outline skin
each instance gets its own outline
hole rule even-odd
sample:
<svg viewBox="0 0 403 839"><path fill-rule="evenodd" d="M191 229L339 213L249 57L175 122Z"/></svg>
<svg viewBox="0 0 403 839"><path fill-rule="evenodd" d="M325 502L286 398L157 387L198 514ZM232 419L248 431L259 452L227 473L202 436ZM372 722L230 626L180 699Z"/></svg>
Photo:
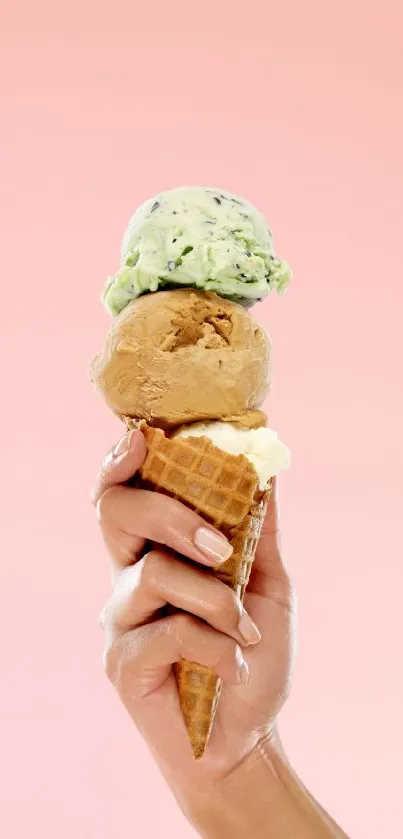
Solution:
<svg viewBox="0 0 403 839"><path fill-rule="evenodd" d="M185 815L201 836L211 839L234 837L313 839L339 838L347 836L310 796L292 770L282 748L277 729L277 717L289 691L294 648L295 602L293 590L280 550L276 488L272 494L244 605L223 583L202 572L203 568L218 564L217 551L228 557L228 542L211 526L205 540L206 522L180 503L161 494L123 486L140 468L147 451L141 432L131 432L105 457L91 492L112 566L112 596L100 615L105 634L104 668L126 708L147 743ZM192 760L171 665L182 657L213 667L225 682L207 752L201 761ZM181 611L168 615L160 610L167 605ZM200 548L200 529L204 530L204 538L209 550ZM177 554L190 558L187 564Z"/></svg>

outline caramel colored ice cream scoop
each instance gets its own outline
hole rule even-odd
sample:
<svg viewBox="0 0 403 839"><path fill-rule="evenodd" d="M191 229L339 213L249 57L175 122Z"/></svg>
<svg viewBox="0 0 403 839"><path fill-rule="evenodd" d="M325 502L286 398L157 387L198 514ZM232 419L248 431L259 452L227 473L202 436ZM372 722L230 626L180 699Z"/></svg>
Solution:
<svg viewBox="0 0 403 839"><path fill-rule="evenodd" d="M271 347L266 333L252 319L249 313L241 306L214 294L185 289L177 289L143 296L126 306L112 323L103 351L91 362L91 379L116 415L145 419L149 424L168 429L186 423L205 420L229 420L252 412L259 408L269 388Z"/></svg>

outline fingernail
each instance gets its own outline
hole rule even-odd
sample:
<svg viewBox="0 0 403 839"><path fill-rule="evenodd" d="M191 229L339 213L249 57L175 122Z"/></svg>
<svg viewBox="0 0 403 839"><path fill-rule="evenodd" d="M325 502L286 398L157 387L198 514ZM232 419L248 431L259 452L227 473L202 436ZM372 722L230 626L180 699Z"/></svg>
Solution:
<svg viewBox="0 0 403 839"><path fill-rule="evenodd" d="M240 682L244 685L250 684L249 683L250 676L249 669L249 668L246 662L247 661L244 661L240 671Z"/></svg>
<svg viewBox="0 0 403 839"><path fill-rule="evenodd" d="M238 629L242 637L247 644L254 644L258 643L261 639L261 633L256 625L245 610L244 610L238 625Z"/></svg>
<svg viewBox="0 0 403 839"><path fill-rule="evenodd" d="M129 451L132 434L132 432L130 432L123 436L117 444L113 451L113 459L124 455Z"/></svg>
<svg viewBox="0 0 403 839"><path fill-rule="evenodd" d="M238 663L237 680L238 684L248 685L249 681L249 668L245 660L239 655L238 657L237 655Z"/></svg>
<svg viewBox="0 0 403 839"><path fill-rule="evenodd" d="M223 562L229 559L233 551L232 547L224 537L207 528L199 528L196 532L194 539L195 545L217 563Z"/></svg>

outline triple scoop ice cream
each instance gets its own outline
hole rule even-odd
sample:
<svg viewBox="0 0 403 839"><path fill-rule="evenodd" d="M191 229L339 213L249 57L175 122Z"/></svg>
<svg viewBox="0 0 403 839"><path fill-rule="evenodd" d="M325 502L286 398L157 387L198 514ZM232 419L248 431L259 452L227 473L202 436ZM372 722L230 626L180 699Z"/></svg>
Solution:
<svg viewBox="0 0 403 839"><path fill-rule="evenodd" d="M271 383L271 344L265 332L251 317L248 308L274 290L282 294L292 274L288 265L274 255L272 235L263 217L252 205L235 195L218 190L191 187L161 193L143 204L131 219L123 240L120 269L107 282L102 299L113 320L103 348L91 363L91 379L111 409L125 422L127 429L138 428L144 433L148 453L136 477L137 485L177 498L222 532L233 548L230 558L211 573L228 586L243 600L266 512L274 477L289 466L290 453L271 428L266 427L267 418L261 408ZM208 744L222 684L214 669L181 659L174 664L180 702L194 759L201 758Z"/></svg>
<svg viewBox="0 0 403 839"><path fill-rule="evenodd" d="M135 213L130 221L122 243L120 268L107 282L102 299L108 311L115 316L131 301L143 294L180 286L215 292L221 296L249 306L263 298L272 290L282 293L290 280L291 272L288 264L277 258L274 252L272 233L261 213L243 198L221 190L196 187L181 187L155 196L144 203Z"/></svg>

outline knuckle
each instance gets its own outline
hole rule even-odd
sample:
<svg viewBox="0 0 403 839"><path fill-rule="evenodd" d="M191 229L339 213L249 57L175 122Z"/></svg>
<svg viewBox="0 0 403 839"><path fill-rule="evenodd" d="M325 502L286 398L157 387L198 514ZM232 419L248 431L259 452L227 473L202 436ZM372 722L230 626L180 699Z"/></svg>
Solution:
<svg viewBox="0 0 403 839"><path fill-rule="evenodd" d="M100 522L105 523L110 519L112 511L112 500L115 494L115 487L110 487L104 491L98 500L96 505L97 515Z"/></svg>
<svg viewBox="0 0 403 839"><path fill-rule="evenodd" d="M217 646L215 653L214 666L219 667L223 664L226 664L232 666L237 666L237 662L240 654L242 655L239 645L232 639L223 636L220 640L220 642Z"/></svg>
<svg viewBox="0 0 403 839"><path fill-rule="evenodd" d="M116 602L116 589L114 589L110 597L101 610L99 616L99 622L101 627L105 632L109 628L113 626L115 617Z"/></svg>
<svg viewBox="0 0 403 839"><path fill-rule="evenodd" d="M185 506L180 501L166 497L166 501L170 504L167 510L169 514L166 519L167 523L165 527L166 531L170 534L171 538L178 544L182 545L184 536L189 530L191 525L193 524L193 519L199 520L199 517L194 512Z"/></svg>
<svg viewBox="0 0 403 839"><path fill-rule="evenodd" d="M163 563L163 557L156 551L150 551L142 557L142 559L139 565L139 584L147 588L153 588L157 587L159 577Z"/></svg>
<svg viewBox="0 0 403 839"><path fill-rule="evenodd" d="M105 649L102 656L102 660L105 674L111 683L114 684L116 683L116 678L119 668L119 658L117 652L116 645L112 644Z"/></svg>
<svg viewBox="0 0 403 839"><path fill-rule="evenodd" d="M163 496L163 502L169 512L168 526L173 529L177 529L180 525L183 520L183 517L189 512L187 508L176 499L171 498L168 496Z"/></svg>
<svg viewBox="0 0 403 839"><path fill-rule="evenodd" d="M175 615L170 619L170 627L171 631L179 642L185 637L191 633L194 628L195 624L195 619L191 615L183 613Z"/></svg>
<svg viewBox="0 0 403 839"><path fill-rule="evenodd" d="M170 637L169 645L175 652L178 658L184 658L191 661L198 661L202 663L208 651L208 644L206 645L210 631L207 627L200 626L196 618L187 613L180 613L168 619L166 630Z"/></svg>
<svg viewBox="0 0 403 839"><path fill-rule="evenodd" d="M100 612L99 617L99 622L102 629L106 630L109 625L113 623L113 596L103 607Z"/></svg>
<svg viewBox="0 0 403 839"><path fill-rule="evenodd" d="M210 603L210 607L215 617L222 623L234 629L238 626L242 611L242 604L234 591L224 584L218 582L214 596Z"/></svg>
<svg viewBox="0 0 403 839"><path fill-rule="evenodd" d="M120 696L125 696L135 683L137 670L136 665L136 656L130 652L125 641L125 637L123 636L106 646L103 655L103 662L105 674Z"/></svg>

